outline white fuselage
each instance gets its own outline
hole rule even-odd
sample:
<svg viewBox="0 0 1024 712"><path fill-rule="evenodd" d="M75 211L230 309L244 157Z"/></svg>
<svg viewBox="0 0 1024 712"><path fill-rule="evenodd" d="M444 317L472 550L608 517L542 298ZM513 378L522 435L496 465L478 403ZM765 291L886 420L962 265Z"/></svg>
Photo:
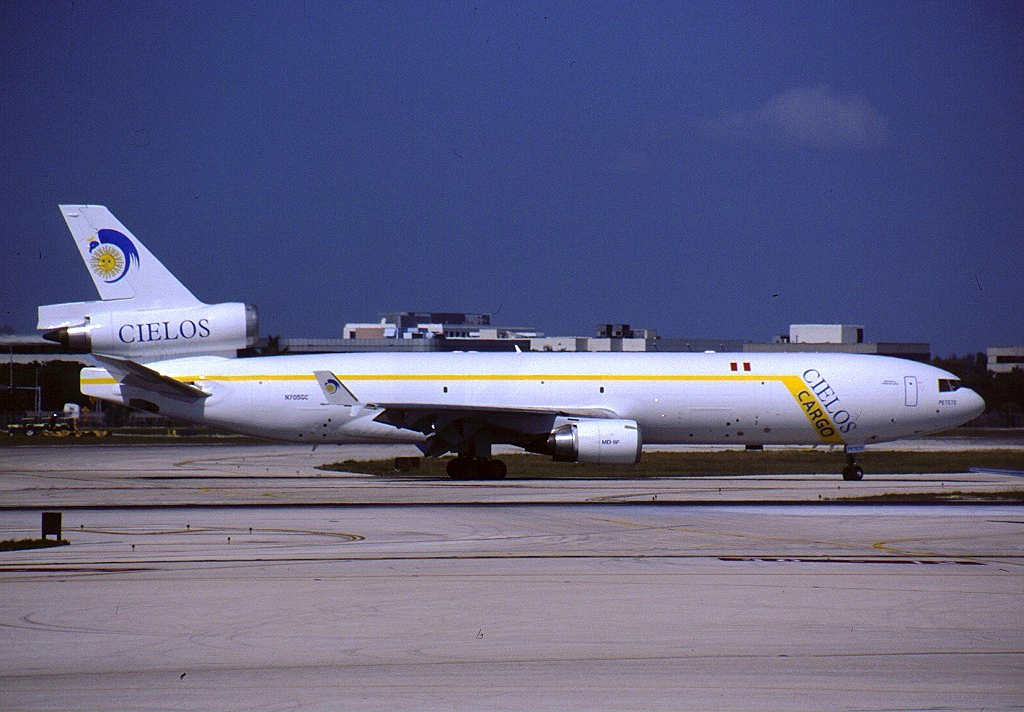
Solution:
<svg viewBox="0 0 1024 712"><path fill-rule="evenodd" d="M373 420L381 411L375 404L393 403L445 407L550 409L601 413L605 417L635 420L646 444L690 443L763 445L784 444L859 446L950 428L978 416L985 404L970 388L940 392L940 380L957 377L927 364L887 357L833 353L451 353L405 354L362 353L276 356L245 359L187 358L147 364L161 373L195 385L211 395L196 404L156 397L115 381L104 369L85 369L82 374L82 393L127 405L137 396L157 405L161 413L226 430L285 441L327 443L362 441L422 442L426 435ZM329 404L313 372L331 370L360 402L355 406Z"/></svg>

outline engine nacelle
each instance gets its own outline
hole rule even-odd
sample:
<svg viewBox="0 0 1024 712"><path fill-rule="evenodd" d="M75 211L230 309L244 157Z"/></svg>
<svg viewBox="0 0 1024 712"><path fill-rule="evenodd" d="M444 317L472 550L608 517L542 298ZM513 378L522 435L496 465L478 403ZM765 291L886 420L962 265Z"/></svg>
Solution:
<svg viewBox="0 0 1024 712"><path fill-rule="evenodd" d="M40 307L40 328L54 328L43 337L77 351L134 357L163 357L219 354L233 356L237 350L255 345L258 335L258 321L255 306L239 303L206 304L166 309L116 311L117 301L98 301Z"/></svg>
<svg viewBox="0 0 1024 712"><path fill-rule="evenodd" d="M638 425L634 420L613 419L581 418L572 420L556 428L549 436L547 442L547 449L556 461L602 464L634 464L639 462L642 449L642 436Z"/></svg>

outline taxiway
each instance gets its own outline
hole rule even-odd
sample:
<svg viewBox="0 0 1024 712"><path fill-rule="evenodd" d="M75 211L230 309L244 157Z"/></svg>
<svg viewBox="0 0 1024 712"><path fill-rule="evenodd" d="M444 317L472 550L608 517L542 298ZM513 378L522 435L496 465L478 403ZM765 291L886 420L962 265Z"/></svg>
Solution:
<svg viewBox="0 0 1024 712"><path fill-rule="evenodd" d="M818 493L852 486L1020 488L1020 478L999 475L871 476L862 483L842 483L834 475L698 480L455 483L338 476L315 470L315 463L344 459L320 450L307 459L277 446L244 450L140 446L93 456L67 448L7 449L0 481L0 539L38 535L40 504L63 510L67 548L0 553L0 708L10 710L73 709L907 709L1024 708L1024 509L1017 505L855 506L817 503ZM718 486L764 498L794 497L786 504L715 504Z"/></svg>
<svg viewBox="0 0 1024 712"><path fill-rule="evenodd" d="M1024 487L1022 476L997 472L970 472L939 475L895 475L871 472L867 456L868 473L861 482L844 482L835 472L795 475L655 478L474 481L462 482L409 475L372 476L320 470L319 465L351 459L380 459L420 454L412 446L353 446L312 448L296 445L176 445L82 445L0 448L0 509L150 506L256 506L366 504L421 504L627 502L649 501L682 503L765 502L818 502L879 495L966 492L988 495L1018 491ZM1013 445L1021 450L1024 464L1024 445Z"/></svg>

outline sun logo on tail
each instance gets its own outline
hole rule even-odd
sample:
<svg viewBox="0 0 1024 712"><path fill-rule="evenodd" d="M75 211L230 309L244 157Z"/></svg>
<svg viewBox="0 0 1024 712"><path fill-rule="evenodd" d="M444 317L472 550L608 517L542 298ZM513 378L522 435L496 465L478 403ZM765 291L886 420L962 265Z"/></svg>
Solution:
<svg viewBox="0 0 1024 712"><path fill-rule="evenodd" d="M109 245L99 245L90 253L90 265L94 272L107 282L115 281L124 271L125 261L121 251Z"/></svg>
<svg viewBox="0 0 1024 712"><path fill-rule="evenodd" d="M332 395L338 391L340 387L340 383L334 379L328 379L325 385L325 389L327 393Z"/></svg>
<svg viewBox="0 0 1024 712"><path fill-rule="evenodd" d="M89 264L94 273L106 282L111 283L117 282L127 275L133 264L138 268L140 261L138 250L132 241L125 235L117 231L109 229L101 229L89 242Z"/></svg>

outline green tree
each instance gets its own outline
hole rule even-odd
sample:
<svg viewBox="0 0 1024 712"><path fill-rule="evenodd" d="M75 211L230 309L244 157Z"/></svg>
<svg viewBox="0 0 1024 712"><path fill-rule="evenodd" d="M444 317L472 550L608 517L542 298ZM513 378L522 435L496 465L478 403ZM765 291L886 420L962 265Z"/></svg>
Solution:
<svg viewBox="0 0 1024 712"><path fill-rule="evenodd" d="M1019 427L1024 424L1024 370L1017 368L1008 373L991 373L987 367L987 357L983 352L961 356L938 357L932 358L932 364L956 375L964 385L974 390L986 400L986 412L977 422L986 425L995 425Z"/></svg>

